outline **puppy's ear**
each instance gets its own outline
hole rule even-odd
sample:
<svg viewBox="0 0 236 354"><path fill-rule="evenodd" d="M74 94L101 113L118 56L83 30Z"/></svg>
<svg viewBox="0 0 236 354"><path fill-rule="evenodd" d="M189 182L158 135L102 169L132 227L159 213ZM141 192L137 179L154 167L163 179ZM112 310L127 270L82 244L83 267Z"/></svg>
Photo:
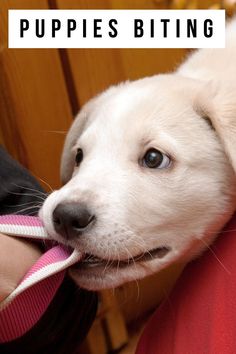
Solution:
<svg viewBox="0 0 236 354"><path fill-rule="evenodd" d="M87 121L87 115L83 110L75 119L66 137L62 154L61 163L60 174L62 183L65 184L69 181L73 173L75 162L75 153L72 149L83 130Z"/></svg>
<svg viewBox="0 0 236 354"><path fill-rule="evenodd" d="M219 83L209 82L202 91L197 97L197 99L195 102L195 108L198 113L203 117L208 120L213 129L215 130L224 148L226 154L228 158L231 163L234 170L236 173L236 83L232 82L220 84Z"/></svg>

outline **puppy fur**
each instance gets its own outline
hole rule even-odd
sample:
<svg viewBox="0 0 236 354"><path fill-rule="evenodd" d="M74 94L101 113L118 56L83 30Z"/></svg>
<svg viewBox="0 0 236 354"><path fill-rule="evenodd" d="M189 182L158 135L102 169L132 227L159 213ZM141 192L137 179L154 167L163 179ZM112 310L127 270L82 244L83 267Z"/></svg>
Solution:
<svg viewBox="0 0 236 354"><path fill-rule="evenodd" d="M232 20L227 29L227 44L225 49L203 49L195 52L173 73L144 78L133 82L126 82L110 88L87 103L83 108L74 122L67 136L62 157L61 174L64 185L61 189L54 191L46 200L40 212L41 217L50 235L58 241L77 248L82 252L104 260L99 266L73 268L70 273L81 287L95 290L117 286L125 282L141 278L159 271L173 262L187 262L201 253L214 239L235 211L236 201L236 182L235 178L236 160L236 70L235 66L236 50L236 20ZM87 230L74 239L65 241L54 229L52 219L52 212L58 204L67 202L85 203L96 217L96 222ZM149 148L158 149L172 159L169 167L161 169L150 169L140 163ZM158 247L166 247L170 250L162 257L154 257L147 260L137 260L133 257L146 253ZM79 167L75 167L75 157L78 147L83 149L84 157ZM123 261L130 260L125 267Z"/></svg>

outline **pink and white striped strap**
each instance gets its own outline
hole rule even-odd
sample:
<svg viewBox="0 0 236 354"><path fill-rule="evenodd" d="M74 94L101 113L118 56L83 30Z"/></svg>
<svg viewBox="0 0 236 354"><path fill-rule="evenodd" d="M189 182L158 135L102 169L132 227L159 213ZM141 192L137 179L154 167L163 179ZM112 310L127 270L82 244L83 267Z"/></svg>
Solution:
<svg viewBox="0 0 236 354"><path fill-rule="evenodd" d="M63 280L67 268L81 260L82 254L76 250L70 251L61 245L56 245L46 251L27 273L17 287L4 301L0 303L0 343L13 340L21 336L29 330L40 318L46 310ZM45 230L39 218L37 217L18 215L7 215L5 216L0 216L0 232L5 234L34 239L51 241Z"/></svg>

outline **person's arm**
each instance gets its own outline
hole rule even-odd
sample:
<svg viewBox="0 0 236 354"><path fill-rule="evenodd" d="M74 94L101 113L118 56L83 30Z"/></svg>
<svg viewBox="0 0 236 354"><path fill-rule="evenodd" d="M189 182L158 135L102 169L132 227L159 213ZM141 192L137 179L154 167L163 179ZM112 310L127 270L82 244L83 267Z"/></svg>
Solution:
<svg viewBox="0 0 236 354"><path fill-rule="evenodd" d="M17 286L21 280L34 263L40 258L41 252L39 248L33 243L28 240L8 236L0 233L0 302L4 300Z"/></svg>

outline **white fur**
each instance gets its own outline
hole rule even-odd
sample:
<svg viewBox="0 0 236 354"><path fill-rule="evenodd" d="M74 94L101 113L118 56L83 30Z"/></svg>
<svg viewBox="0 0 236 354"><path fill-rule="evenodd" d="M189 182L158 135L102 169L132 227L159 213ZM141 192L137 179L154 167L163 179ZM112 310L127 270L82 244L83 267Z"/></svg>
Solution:
<svg viewBox="0 0 236 354"><path fill-rule="evenodd" d="M227 36L227 49L204 49L196 52L174 73L149 77L133 82L126 82L109 89L85 105L72 126L66 140L62 161L62 178L66 184L47 198L40 213L48 232L58 241L65 242L54 230L52 222L52 212L60 202L71 201L86 203L96 216L96 222L90 231L69 242L71 246L79 248L82 252L89 253L108 261L128 259L161 246L171 247L171 251L163 257L141 262L132 262L126 267L112 267L111 263L104 267L71 270L71 273L80 286L90 289L99 289L117 286L125 282L144 277L158 271L173 262L185 262L197 255L210 244L224 224L229 220L235 210L235 197L236 189L234 169L236 165L234 155L236 147L236 83L234 78L236 74L235 64L236 54L236 20L229 25ZM139 164L145 153L151 146L171 156L172 162L168 169L149 169ZM77 147L83 148L84 158L79 168L73 167ZM210 120L215 129L214 131L205 119L205 115Z"/></svg>

